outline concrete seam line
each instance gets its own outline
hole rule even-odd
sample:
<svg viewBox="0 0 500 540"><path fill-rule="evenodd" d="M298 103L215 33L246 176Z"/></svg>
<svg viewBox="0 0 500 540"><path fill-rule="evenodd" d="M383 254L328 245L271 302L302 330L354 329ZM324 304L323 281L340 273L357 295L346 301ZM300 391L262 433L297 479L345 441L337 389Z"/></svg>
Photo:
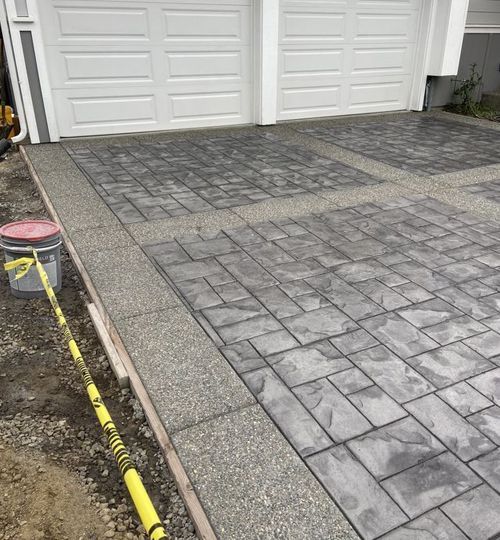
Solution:
<svg viewBox="0 0 500 540"><path fill-rule="evenodd" d="M65 246L86 289L92 301L95 305L103 321L111 340L115 347L128 374L131 388L143 409L149 425L161 450L198 535L201 540L217 540L215 533L187 474L164 426L153 404L113 323L109 317L94 286L61 221L24 147L20 146L20 153L27 166L44 204L52 220L56 222L61 228L61 232Z"/></svg>

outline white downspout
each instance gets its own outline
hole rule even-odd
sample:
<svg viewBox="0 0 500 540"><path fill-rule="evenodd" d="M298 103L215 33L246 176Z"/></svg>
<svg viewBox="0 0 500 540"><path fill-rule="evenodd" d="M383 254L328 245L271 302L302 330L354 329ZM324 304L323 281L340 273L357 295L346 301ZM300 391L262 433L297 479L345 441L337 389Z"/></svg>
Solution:
<svg viewBox="0 0 500 540"><path fill-rule="evenodd" d="M12 49L11 36L7 16L5 4L5 0L2 0L0 6L0 22L9 69L9 74L11 78L12 87L16 104L16 112L19 118L20 126L20 133L11 139L14 144L22 141L27 137L28 132L22 96L20 89L19 76L18 78L17 67Z"/></svg>

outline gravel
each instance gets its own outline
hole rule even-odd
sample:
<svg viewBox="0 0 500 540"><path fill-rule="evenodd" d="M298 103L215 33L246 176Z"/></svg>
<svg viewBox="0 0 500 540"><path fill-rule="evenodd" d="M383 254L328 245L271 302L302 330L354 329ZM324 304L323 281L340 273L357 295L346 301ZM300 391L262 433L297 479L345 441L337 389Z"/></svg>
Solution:
<svg viewBox="0 0 500 540"><path fill-rule="evenodd" d="M10 295L5 273L1 272L0 281L0 491L12 484L30 480L29 490L42 490L42 483L46 484L46 469L55 467L67 477L75 480L71 494L82 506L88 506L90 514L78 524L78 510L72 520L80 527L70 538L147 539L145 532L138 519L111 452L86 395L77 370L73 364L52 314L48 300L19 300ZM88 300L69 257L62 253L63 289L57 296L88 366L161 518L172 539L195 539L194 528L138 402L129 390L120 390L96 335L85 305ZM0 224L19 219L31 219L47 216L19 154L9 153L7 161L0 163ZM63 532L43 533L42 519L26 513L24 507L6 509L0 504L0 540L31 538L67 538ZM15 475L3 465L7 454L21 460ZM54 488L54 500L68 496ZM64 521L64 516L49 516L51 522ZM29 527L37 533L25 536L25 532ZM51 513L51 501L47 500L47 513ZM12 495L10 503L17 501Z"/></svg>

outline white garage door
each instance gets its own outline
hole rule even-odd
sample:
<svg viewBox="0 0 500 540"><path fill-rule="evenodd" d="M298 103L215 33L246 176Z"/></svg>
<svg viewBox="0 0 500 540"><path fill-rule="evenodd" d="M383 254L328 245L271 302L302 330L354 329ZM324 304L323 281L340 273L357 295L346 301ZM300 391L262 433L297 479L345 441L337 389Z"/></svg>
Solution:
<svg viewBox="0 0 500 540"><path fill-rule="evenodd" d="M251 0L179 0L175 2L162 0L108 1L81 0L42 0L39 6L56 114L61 136L89 135L248 123L252 121Z"/></svg>
<svg viewBox="0 0 500 540"><path fill-rule="evenodd" d="M420 17L421 0L332 0L328 1L308 0L281 0L278 108L278 118L282 120L290 119L408 109L410 89Z"/></svg>

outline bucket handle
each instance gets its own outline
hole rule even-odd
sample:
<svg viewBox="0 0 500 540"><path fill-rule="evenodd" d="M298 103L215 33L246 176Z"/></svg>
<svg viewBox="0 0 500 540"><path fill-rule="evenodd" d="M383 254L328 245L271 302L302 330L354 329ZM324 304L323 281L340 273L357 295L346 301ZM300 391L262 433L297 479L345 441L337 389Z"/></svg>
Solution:
<svg viewBox="0 0 500 540"><path fill-rule="evenodd" d="M33 249L33 248L29 246L23 247L19 247L7 246L1 243L0 242L0 247L6 250L14 252L23 253L32 253ZM60 240L57 244L50 246L42 248L38 248L36 249L37 253L41 253L52 250L53 249L58 247L63 243Z"/></svg>

